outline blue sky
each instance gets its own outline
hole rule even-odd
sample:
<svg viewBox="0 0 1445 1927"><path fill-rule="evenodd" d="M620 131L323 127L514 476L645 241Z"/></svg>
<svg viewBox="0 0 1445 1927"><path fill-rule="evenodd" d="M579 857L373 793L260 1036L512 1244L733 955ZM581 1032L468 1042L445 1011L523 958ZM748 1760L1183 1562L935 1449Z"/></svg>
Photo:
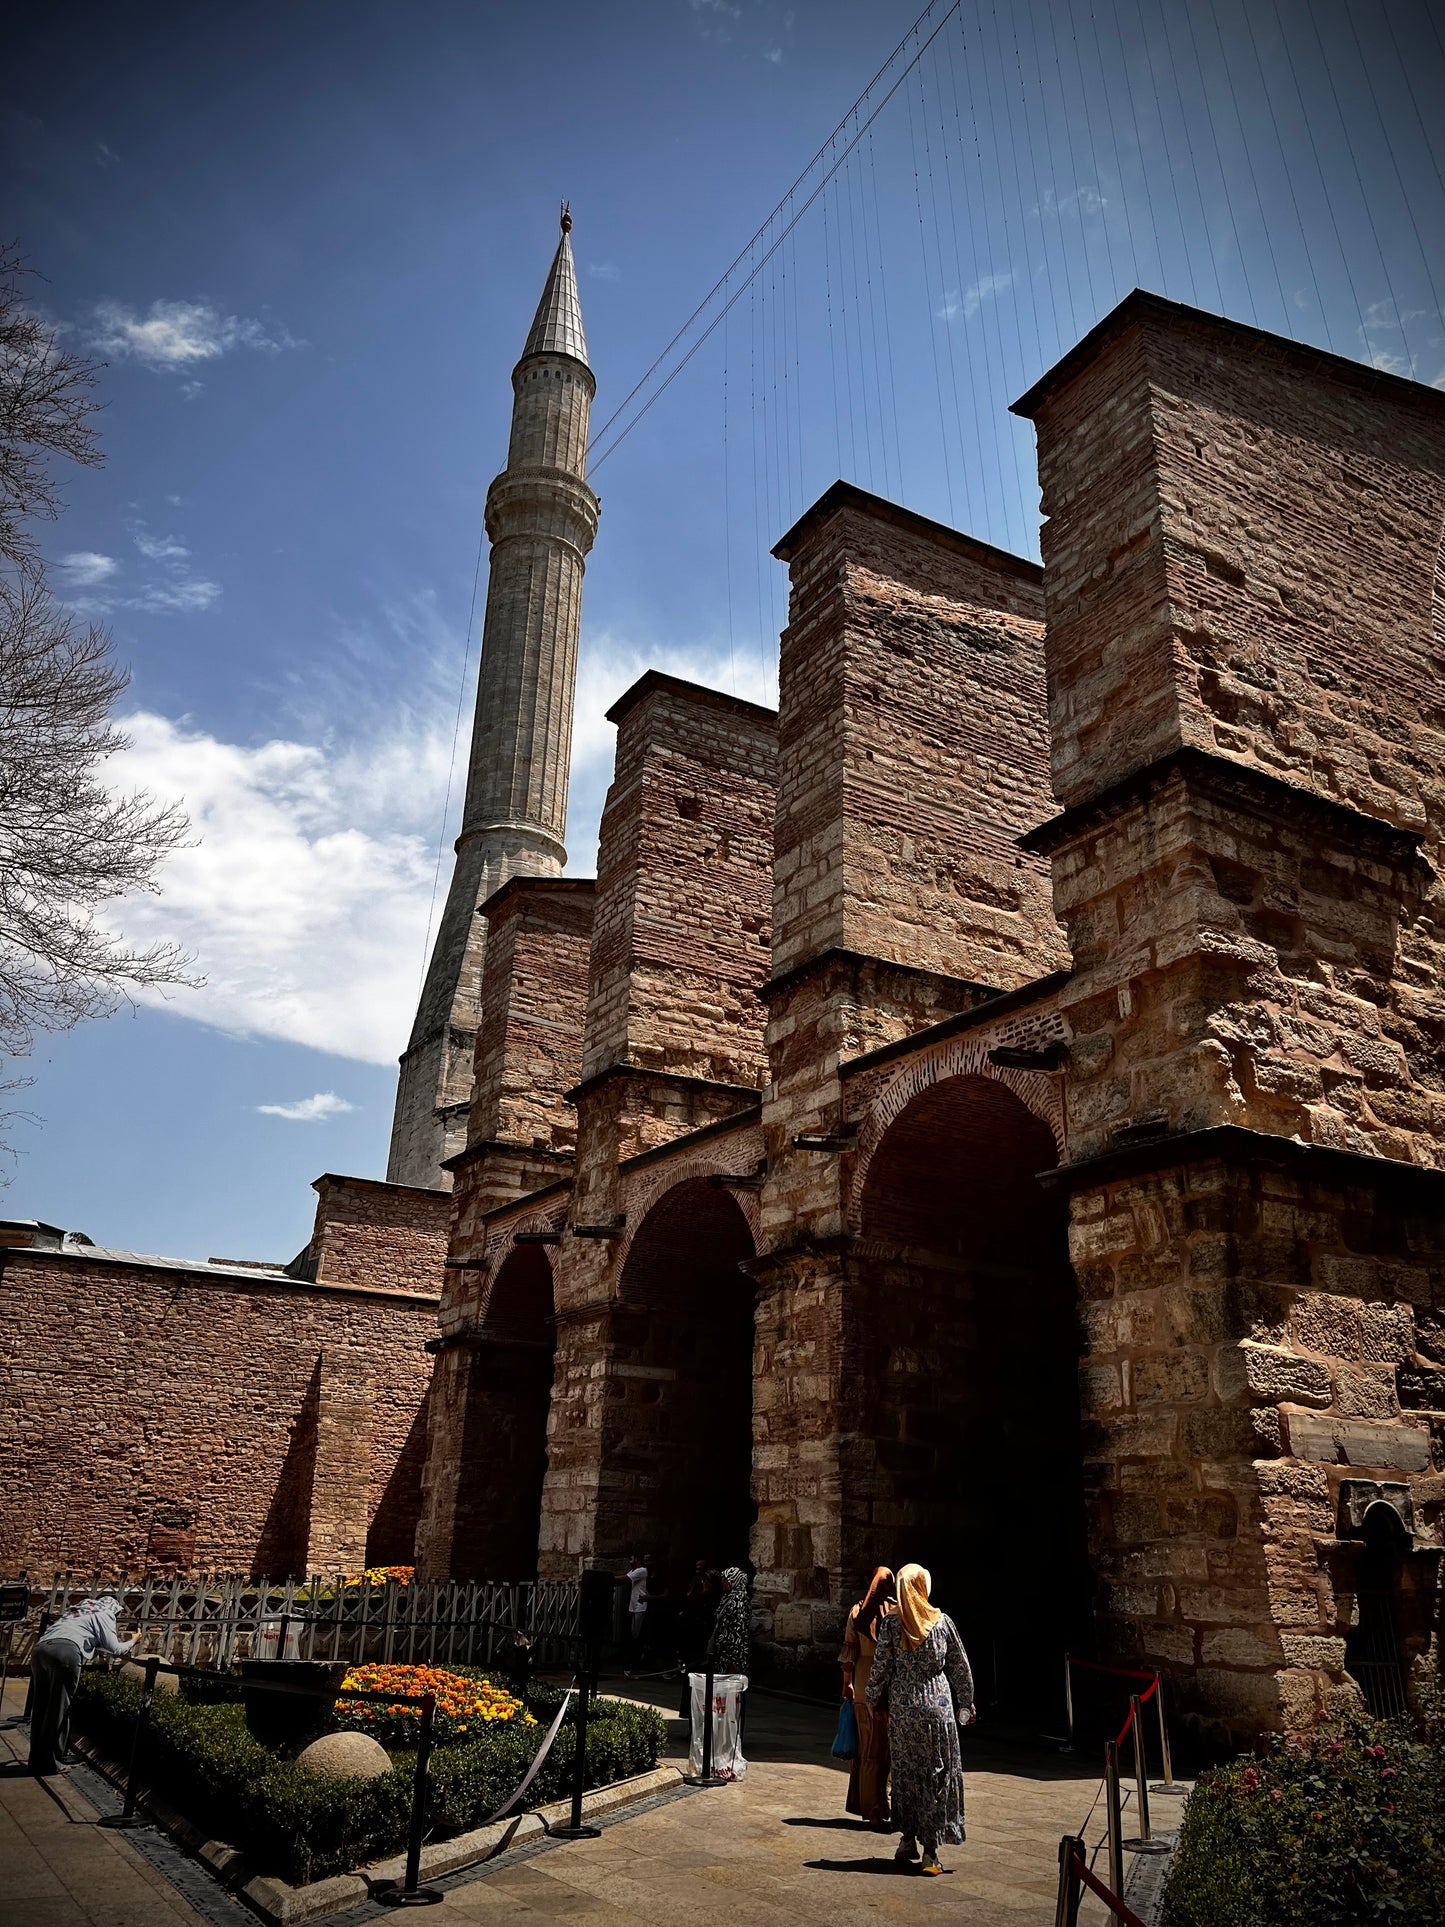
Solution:
<svg viewBox="0 0 1445 1927"><path fill-rule="evenodd" d="M10 227L45 280L36 298L72 342L103 357L105 469L68 478L66 515L46 536L57 589L109 623L134 674L124 778L187 800L199 842L168 865L161 895L117 914L127 935L179 935L206 984L39 1045L5 1205L137 1250L288 1258L306 1239L317 1172L383 1173L394 1076L422 969L458 704L470 713L468 623L482 497L506 450L509 381L569 197L601 425L740 251L743 263L661 373L667 375L727 299L729 315L594 473L604 512L586 583L569 845L577 872L590 869L612 746L606 704L651 662L771 700L784 583L766 548L838 472L1010 548L1037 550L1030 435L1005 406L1135 282L1432 382L1444 379L1445 161L1431 137L1445 74L1438 21L1420 1L1222 0L935 6L919 40L938 34L886 105L913 43L750 253L747 243L914 21L914 1L647 0L626 5L260 4L244 9L56 6L11 42L0 99ZM813 205L802 203L859 136Z"/></svg>

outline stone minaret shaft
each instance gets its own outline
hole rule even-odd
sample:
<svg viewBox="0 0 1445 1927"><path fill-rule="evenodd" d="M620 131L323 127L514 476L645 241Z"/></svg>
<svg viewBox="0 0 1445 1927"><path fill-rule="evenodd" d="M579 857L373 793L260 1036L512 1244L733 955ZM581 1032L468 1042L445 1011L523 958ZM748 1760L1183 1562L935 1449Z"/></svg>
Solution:
<svg viewBox="0 0 1445 1927"><path fill-rule="evenodd" d="M450 1187L441 1160L465 1147L486 928L477 908L513 875L556 876L562 871L582 579L597 524L598 501L584 479L589 417L596 384L588 363L570 239L571 216L563 210L561 239L521 358L513 371L514 407L507 465L489 489L484 516L491 552L478 692L462 826L455 868L407 1050L402 1057L388 1168L389 1181L431 1188Z"/></svg>

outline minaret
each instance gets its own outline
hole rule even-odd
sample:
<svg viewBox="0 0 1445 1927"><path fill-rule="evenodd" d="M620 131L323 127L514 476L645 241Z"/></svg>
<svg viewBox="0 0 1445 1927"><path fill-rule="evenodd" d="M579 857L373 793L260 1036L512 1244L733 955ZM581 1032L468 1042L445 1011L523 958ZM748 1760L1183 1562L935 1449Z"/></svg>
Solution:
<svg viewBox="0 0 1445 1927"><path fill-rule="evenodd" d="M489 489L484 516L491 551L478 692L462 825L452 880L407 1050L402 1057L388 1166L389 1181L444 1190L452 1181L440 1162L465 1146L486 927L477 907L513 875L556 876L562 872L582 579L597 524L599 502L584 480L590 408L596 387L587 356L570 236L571 212L562 208L561 237L521 359L513 370L514 407L507 465Z"/></svg>

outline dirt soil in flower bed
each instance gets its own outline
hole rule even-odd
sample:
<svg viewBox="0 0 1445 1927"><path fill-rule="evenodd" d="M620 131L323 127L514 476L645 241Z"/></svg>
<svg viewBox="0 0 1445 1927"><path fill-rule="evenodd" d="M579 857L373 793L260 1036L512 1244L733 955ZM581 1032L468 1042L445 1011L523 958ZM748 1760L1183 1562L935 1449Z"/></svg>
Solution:
<svg viewBox="0 0 1445 1927"><path fill-rule="evenodd" d="M260 1872L302 1885L398 1852L405 1842L413 1785L416 1714L398 1705L389 1727L359 1722L341 1699L335 1725L376 1733L393 1757L393 1772L371 1781L319 1779L257 1742L247 1731L236 1678L185 1679L178 1694L156 1696L139 1758L141 1781L205 1832L240 1849ZM527 1706L505 1715L482 1674L472 1673L464 1689L450 1688L453 1704L429 1774L427 1827L435 1835L459 1833L482 1823L519 1785L562 1698L554 1688L530 1691ZM602 1786L653 1769L665 1740L665 1722L653 1709L605 1699L594 1702L588 1734L586 1784ZM127 1757L141 1698L140 1682L115 1672L85 1674L75 1701L74 1725L112 1759ZM576 1732L569 1716L528 1795L529 1807L557 1800L570 1785ZM392 1710L380 1705L365 1710L386 1716ZM430 1670L391 1668L393 1674Z"/></svg>

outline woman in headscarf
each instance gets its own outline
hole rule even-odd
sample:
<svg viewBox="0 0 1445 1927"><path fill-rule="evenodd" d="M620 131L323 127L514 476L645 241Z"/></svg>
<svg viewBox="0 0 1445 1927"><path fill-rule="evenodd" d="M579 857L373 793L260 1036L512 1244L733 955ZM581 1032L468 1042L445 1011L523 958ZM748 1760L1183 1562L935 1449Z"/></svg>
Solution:
<svg viewBox="0 0 1445 1927"><path fill-rule="evenodd" d="M975 1719L973 1679L962 1641L951 1619L930 1603L931 1575L917 1564L906 1564L897 1573L897 1611L881 1621L866 1698L887 1726L892 1762L892 1813L903 1835L894 1858L914 1861L922 1848L921 1873L939 1875L938 1846L964 1842L963 1784L958 1729Z"/></svg>
<svg viewBox="0 0 1445 1927"><path fill-rule="evenodd" d="M877 1567L865 1595L849 1612L839 1659L843 1675L843 1698L854 1702L858 1728L858 1750L850 1766L846 1810L860 1816L877 1831L887 1830L889 1822L888 1794L889 1750L886 1722L876 1721L866 1699L881 1622L893 1611L894 1576L890 1567Z"/></svg>
<svg viewBox="0 0 1445 1927"><path fill-rule="evenodd" d="M708 1646L715 1673L748 1673L750 1653L750 1617L747 1574L740 1568L731 1566L722 1573L721 1593Z"/></svg>

